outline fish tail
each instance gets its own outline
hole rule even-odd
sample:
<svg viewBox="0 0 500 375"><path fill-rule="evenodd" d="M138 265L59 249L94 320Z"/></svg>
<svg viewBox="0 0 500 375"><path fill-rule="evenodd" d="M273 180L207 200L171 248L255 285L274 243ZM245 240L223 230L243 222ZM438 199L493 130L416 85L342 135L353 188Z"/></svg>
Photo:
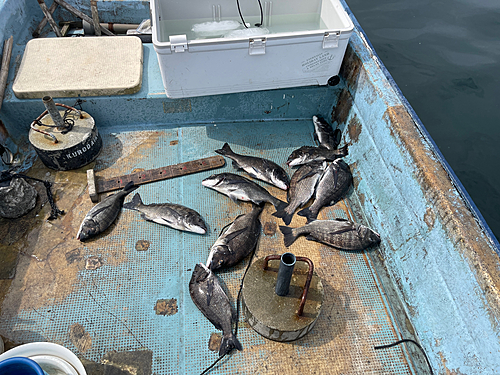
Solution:
<svg viewBox="0 0 500 375"><path fill-rule="evenodd" d="M286 225L289 225L291 221L293 216L293 212L291 213L290 214L287 210L288 206L286 206L286 207L280 210L278 210L274 213L272 215L274 216L282 219Z"/></svg>
<svg viewBox="0 0 500 375"><path fill-rule="evenodd" d="M307 221L307 223L309 223L317 219L317 213L313 212L310 208L311 207L306 207L308 208L303 209L296 214L300 216L306 217Z"/></svg>
<svg viewBox="0 0 500 375"><path fill-rule="evenodd" d="M215 150L215 152L221 155L226 156L233 155L234 153L227 142L226 142L221 149L219 149Z"/></svg>
<svg viewBox="0 0 500 375"><path fill-rule="evenodd" d="M348 146L347 144L342 147L343 148L338 149L339 153L339 156L343 157L348 155L349 154L348 151Z"/></svg>
<svg viewBox="0 0 500 375"><path fill-rule="evenodd" d="M276 210L276 212L279 212L284 211L284 210L288 205L289 204L277 198L274 199L272 203Z"/></svg>
<svg viewBox="0 0 500 375"><path fill-rule="evenodd" d="M136 193L130 202L124 203L123 207L129 209L133 209L131 210L137 209L137 207L143 204L142 200L139 193Z"/></svg>
<svg viewBox="0 0 500 375"><path fill-rule="evenodd" d="M284 236L284 243L286 247L288 247L294 243L297 238L297 235L293 233L295 228L291 228L286 226L279 226L280 230Z"/></svg>
<svg viewBox="0 0 500 375"><path fill-rule="evenodd" d="M123 189L124 192L128 194L129 193L139 188L139 185L135 185L133 181L129 181Z"/></svg>
<svg viewBox="0 0 500 375"><path fill-rule="evenodd" d="M234 334L232 332L228 335L224 335L222 339L221 345L219 351L219 357L221 356L229 353L235 348L240 351L244 350L243 349L242 345Z"/></svg>

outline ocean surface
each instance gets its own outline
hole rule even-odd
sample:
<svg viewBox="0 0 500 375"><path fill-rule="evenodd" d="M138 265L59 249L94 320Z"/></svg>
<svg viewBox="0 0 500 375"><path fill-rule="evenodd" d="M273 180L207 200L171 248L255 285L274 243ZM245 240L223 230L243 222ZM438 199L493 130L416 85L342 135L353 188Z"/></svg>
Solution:
<svg viewBox="0 0 500 375"><path fill-rule="evenodd" d="M443 0L439 1L419 0L346 0L349 6L383 62L478 208L496 237L500 240L500 0Z"/></svg>

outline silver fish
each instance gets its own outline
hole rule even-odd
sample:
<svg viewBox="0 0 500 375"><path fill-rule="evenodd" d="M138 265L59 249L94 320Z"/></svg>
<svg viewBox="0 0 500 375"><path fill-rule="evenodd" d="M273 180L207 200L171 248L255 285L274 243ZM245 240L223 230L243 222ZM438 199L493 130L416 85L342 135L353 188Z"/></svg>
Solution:
<svg viewBox="0 0 500 375"><path fill-rule="evenodd" d="M289 225L296 209L307 203L314 194L316 186L320 178L327 166L327 162L313 162L301 166L301 167L296 170L291 179L290 188L288 191L288 199L289 203L283 210L277 211L272 215L277 217L282 218L285 224Z"/></svg>
<svg viewBox="0 0 500 375"><path fill-rule="evenodd" d="M227 354L234 348L239 350L243 350L242 346L232 331L232 323L236 321L236 315L232 307L226 294L222 288L216 275L204 265L200 263L196 265L189 283L189 290L191 298L197 307L210 322L214 325L216 329L223 331L223 336L219 352L219 356Z"/></svg>
<svg viewBox="0 0 500 375"><path fill-rule="evenodd" d="M316 161L331 161L348 155L348 146L346 145L341 148L337 150L331 150L321 147L303 146L298 149L294 150L290 155L287 160L287 164L291 167Z"/></svg>
<svg viewBox="0 0 500 375"><path fill-rule="evenodd" d="M264 188L252 181L242 176L231 173L222 173L210 176L202 181L202 185L217 191L227 196L234 201L240 200L243 201L252 202L257 205L259 205L264 202L270 202L277 210L286 205L286 203L273 196Z"/></svg>
<svg viewBox="0 0 500 375"><path fill-rule="evenodd" d="M238 216L233 222L216 241L211 248L206 266L213 271L222 268L232 267L248 256L257 245L261 229L261 224L259 220L259 216L262 211L263 206L254 206L251 212Z"/></svg>
<svg viewBox="0 0 500 375"><path fill-rule="evenodd" d="M239 168L243 170L253 177L271 184L283 190L287 190L289 187L290 181L288 176L284 169L277 164L267 159L256 157L237 154L232 151L228 143L225 143L221 149L215 150L215 152L233 160L233 166L238 169Z"/></svg>
<svg viewBox="0 0 500 375"><path fill-rule="evenodd" d="M308 240L320 242L342 250L362 250L372 245L380 243L380 235L367 227L348 220L338 218L333 220L317 220L298 228L294 228L283 226L279 227L284 236L284 243L287 248L294 243L297 238L302 235L306 235Z"/></svg>
<svg viewBox="0 0 500 375"><path fill-rule="evenodd" d="M153 204L145 205L140 197L139 193L136 193L131 201L123 205L124 208L139 211L143 219L165 225L178 230L191 232L199 234L205 234L207 230L207 227L203 219L199 213L192 209L178 204L162 203L164 204Z"/></svg>
<svg viewBox="0 0 500 375"><path fill-rule="evenodd" d="M314 138L321 146L330 150L336 150L340 142L341 134L340 130L338 129L333 130L332 126L325 121L322 117L318 116L314 116L312 118L315 130Z"/></svg>
<svg viewBox="0 0 500 375"><path fill-rule="evenodd" d="M133 182L131 181L119 192L104 198L101 202L97 204L87 213L82 222L76 237L79 241L84 241L106 230L115 220L121 210L125 197L131 192L138 188L140 186L135 186Z"/></svg>
<svg viewBox="0 0 500 375"><path fill-rule="evenodd" d="M353 179L349 166L342 159L335 159L328 167L317 184L314 202L308 207L298 212L298 215L306 217L308 223L316 219L321 208L325 206L335 204L343 198L351 186Z"/></svg>

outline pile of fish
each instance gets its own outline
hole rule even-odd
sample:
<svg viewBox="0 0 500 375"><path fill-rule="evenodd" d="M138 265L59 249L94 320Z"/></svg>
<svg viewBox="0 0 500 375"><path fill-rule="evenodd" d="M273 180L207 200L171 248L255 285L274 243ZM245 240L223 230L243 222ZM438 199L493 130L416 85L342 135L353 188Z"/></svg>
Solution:
<svg viewBox="0 0 500 375"><path fill-rule="evenodd" d="M222 356L235 349L242 350L242 346L232 331L232 325L237 322L237 316L215 272L221 269L233 267L251 254L256 249L261 231L260 215L266 202L272 204L276 211L272 215L282 219L286 226L280 226L286 248L291 246L299 236L305 235L308 240L317 241L341 250L361 250L380 242L380 235L369 228L349 220L339 218L332 220L316 220L322 207L334 205L345 197L352 184L353 177L349 166L342 158L348 155L347 144L339 149L341 134L339 129L334 130L322 117L313 116L315 139L320 146L303 146L295 150L289 156L287 162L289 167L299 166L290 179L285 170L274 162L263 158L235 153L227 143L215 152L231 159L235 168L245 171L249 176L287 191L287 203L275 197L263 187L246 177L233 173L218 173L204 179L202 185L225 195L233 201L252 202L252 210L235 218L221 233L210 249L206 264L198 263L194 269L189 285L190 296L197 307L216 329L224 331L218 355ZM163 203L144 204L138 192L130 202L124 204L124 198L138 187L130 183L121 191L107 197L91 209L82 222L76 238L83 241L105 231L116 219L122 207L140 212L143 219L184 231L202 234L207 233L207 226L199 213L192 209L178 204ZM304 226L296 228L287 227L298 209L297 214L308 219Z"/></svg>

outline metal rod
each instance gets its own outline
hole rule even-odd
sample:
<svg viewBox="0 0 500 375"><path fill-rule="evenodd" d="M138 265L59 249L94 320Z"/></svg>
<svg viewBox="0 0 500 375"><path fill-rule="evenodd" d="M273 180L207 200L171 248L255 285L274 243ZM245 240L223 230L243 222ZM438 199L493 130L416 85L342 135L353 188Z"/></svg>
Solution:
<svg viewBox="0 0 500 375"><path fill-rule="evenodd" d="M64 121L55 105L54 101L53 101L52 97L48 96L44 96L42 100L46 109L51 117L54 123L57 127L61 129L65 128L65 126Z"/></svg>
<svg viewBox="0 0 500 375"><path fill-rule="evenodd" d="M286 296L289 292L289 288L292 276L296 261L296 258L294 254L288 252L281 255L280 261L280 265L278 270L277 279L275 287L275 293L280 296Z"/></svg>
<svg viewBox="0 0 500 375"><path fill-rule="evenodd" d="M90 4L92 15L94 29L95 35L100 36L102 35L100 27L98 12L97 8L97 4L96 0L90 0Z"/></svg>
<svg viewBox="0 0 500 375"><path fill-rule="evenodd" d="M35 38L39 37L43 29L47 23L47 17L44 16L42 20L35 30L32 34L33 37ZM52 15L56 9L58 5L56 2L53 2L49 8L49 11ZM65 35L63 33L61 30L61 34Z"/></svg>
<svg viewBox="0 0 500 375"><path fill-rule="evenodd" d="M9 36L11 37L5 41L3 50L2 59L2 63L0 71L0 109L1 109L7 83L10 61L12 53L13 41L13 36Z"/></svg>
<svg viewBox="0 0 500 375"><path fill-rule="evenodd" d="M69 12L91 24L93 24L93 22L92 18L88 16L74 7L67 3L63 0L53 0L63 7L69 11ZM116 34L114 34L106 28L101 25L100 24L100 28L103 33L110 36L114 36Z"/></svg>
<svg viewBox="0 0 500 375"><path fill-rule="evenodd" d="M298 310L297 313L298 316L302 316L308 292L312 278L314 269L314 266L312 262L309 258L305 257L296 257L296 261L303 261L307 263L309 268L308 269L308 274L306 280L306 281L303 292L301 298L301 302Z"/></svg>
<svg viewBox="0 0 500 375"><path fill-rule="evenodd" d="M52 29L55 33L57 37L61 37L62 35L60 30L52 16L44 1L45 0L38 0L41 9L49 23Z"/></svg>

